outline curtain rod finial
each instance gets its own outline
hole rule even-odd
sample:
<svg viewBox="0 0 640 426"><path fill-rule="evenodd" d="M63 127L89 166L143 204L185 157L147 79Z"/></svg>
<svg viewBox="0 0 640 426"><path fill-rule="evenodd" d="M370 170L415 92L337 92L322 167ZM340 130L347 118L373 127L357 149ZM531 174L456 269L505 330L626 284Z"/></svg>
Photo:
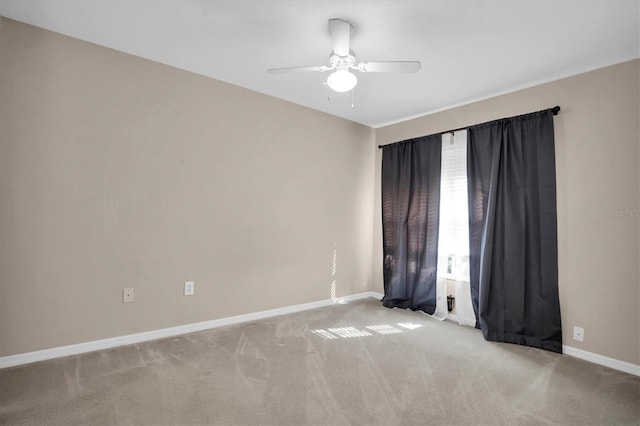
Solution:
<svg viewBox="0 0 640 426"><path fill-rule="evenodd" d="M560 106L556 106L552 108L553 115L557 115L561 109Z"/></svg>

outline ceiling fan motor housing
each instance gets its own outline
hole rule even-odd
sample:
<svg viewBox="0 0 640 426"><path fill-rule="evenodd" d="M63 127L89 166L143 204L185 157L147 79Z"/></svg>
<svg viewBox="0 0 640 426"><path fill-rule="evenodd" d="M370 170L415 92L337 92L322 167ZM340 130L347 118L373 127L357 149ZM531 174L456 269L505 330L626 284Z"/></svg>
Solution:
<svg viewBox="0 0 640 426"><path fill-rule="evenodd" d="M340 70L345 70L351 68L357 68L355 65L356 61L354 52L350 50L349 55L345 56L341 56L332 51L331 55L329 60L331 67Z"/></svg>

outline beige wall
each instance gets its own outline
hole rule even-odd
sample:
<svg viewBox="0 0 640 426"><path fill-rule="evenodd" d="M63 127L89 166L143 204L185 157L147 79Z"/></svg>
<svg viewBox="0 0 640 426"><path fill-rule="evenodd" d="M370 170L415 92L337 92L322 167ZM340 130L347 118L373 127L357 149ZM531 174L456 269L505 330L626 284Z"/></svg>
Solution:
<svg viewBox="0 0 640 426"><path fill-rule="evenodd" d="M616 217L609 214L639 210L639 61L630 62L375 130L223 83L0 18L0 356L65 345L325 299L331 294L333 251L337 253L337 294L344 295L370 290L382 291L379 186L380 153L374 146L558 105L563 109L556 118L560 291L566 345L640 365L639 225L637 216ZM134 304L121 304L122 287L136 288ZM584 344L570 340L574 324L586 328ZM196 280L196 296L181 296L185 280Z"/></svg>
<svg viewBox="0 0 640 426"><path fill-rule="evenodd" d="M111 337L330 298L333 251L337 251L337 296L348 295L371 289L371 240L375 149L372 129L240 88L5 19L0 21L0 356ZM185 280L196 280L195 297L182 297L182 287ZM122 304L122 288L135 287L135 303Z"/></svg>
<svg viewBox="0 0 640 426"><path fill-rule="evenodd" d="M555 117L559 251L559 285L564 341L566 345L635 364L640 364L640 319L639 228L640 158L639 61L636 60L434 114L376 130L377 144L384 144L560 105L563 110ZM373 290L382 291L380 214L375 214ZM376 162L376 212L380 211L379 166L381 154L378 150ZM572 330L575 325L585 328L584 344L572 340Z"/></svg>

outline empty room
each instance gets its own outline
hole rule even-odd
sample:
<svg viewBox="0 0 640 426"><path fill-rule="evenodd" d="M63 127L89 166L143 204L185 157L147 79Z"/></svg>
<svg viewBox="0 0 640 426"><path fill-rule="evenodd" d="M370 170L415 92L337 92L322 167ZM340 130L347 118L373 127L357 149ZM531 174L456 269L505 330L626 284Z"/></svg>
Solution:
<svg viewBox="0 0 640 426"><path fill-rule="evenodd" d="M640 425L640 0L313 1L309 0L0 0L0 425L74 424L329 425Z"/></svg>

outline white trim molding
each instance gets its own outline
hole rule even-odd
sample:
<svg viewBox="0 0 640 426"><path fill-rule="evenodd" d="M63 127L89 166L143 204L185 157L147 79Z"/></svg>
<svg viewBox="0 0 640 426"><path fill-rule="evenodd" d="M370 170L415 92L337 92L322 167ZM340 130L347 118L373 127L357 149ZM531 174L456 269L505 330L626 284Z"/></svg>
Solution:
<svg viewBox="0 0 640 426"><path fill-rule="evenodd" d="M382 298L382 294L374 292L365 292L334 299L329 299L263 311L190 324L127 335L65 346L0 357L0 369L68 356L90 352L149 341L236 324L319 308L334 304L338 304L368 298Z"/></svg>
<svg viewBox="0 0 640 426"><path fill-rule="evenodd" d="M319 308L368 298L382 299L383 294L370 291L337 298L324 300L223 318L128 335L59 347L0 357L0 369L68 356L74 355L149 341L236 324ZM634 375L640 376L640 366L568 346L563 345L563 353L584 360Z"/></svg>
<svg viewBox="0 0 640 426"><path fill-rule="evenodd" d="M601 355L564 345L562 348L564 354L600 365L631 374L636 376L640 376L640 365L637 365L623 361Z"/></svg>

